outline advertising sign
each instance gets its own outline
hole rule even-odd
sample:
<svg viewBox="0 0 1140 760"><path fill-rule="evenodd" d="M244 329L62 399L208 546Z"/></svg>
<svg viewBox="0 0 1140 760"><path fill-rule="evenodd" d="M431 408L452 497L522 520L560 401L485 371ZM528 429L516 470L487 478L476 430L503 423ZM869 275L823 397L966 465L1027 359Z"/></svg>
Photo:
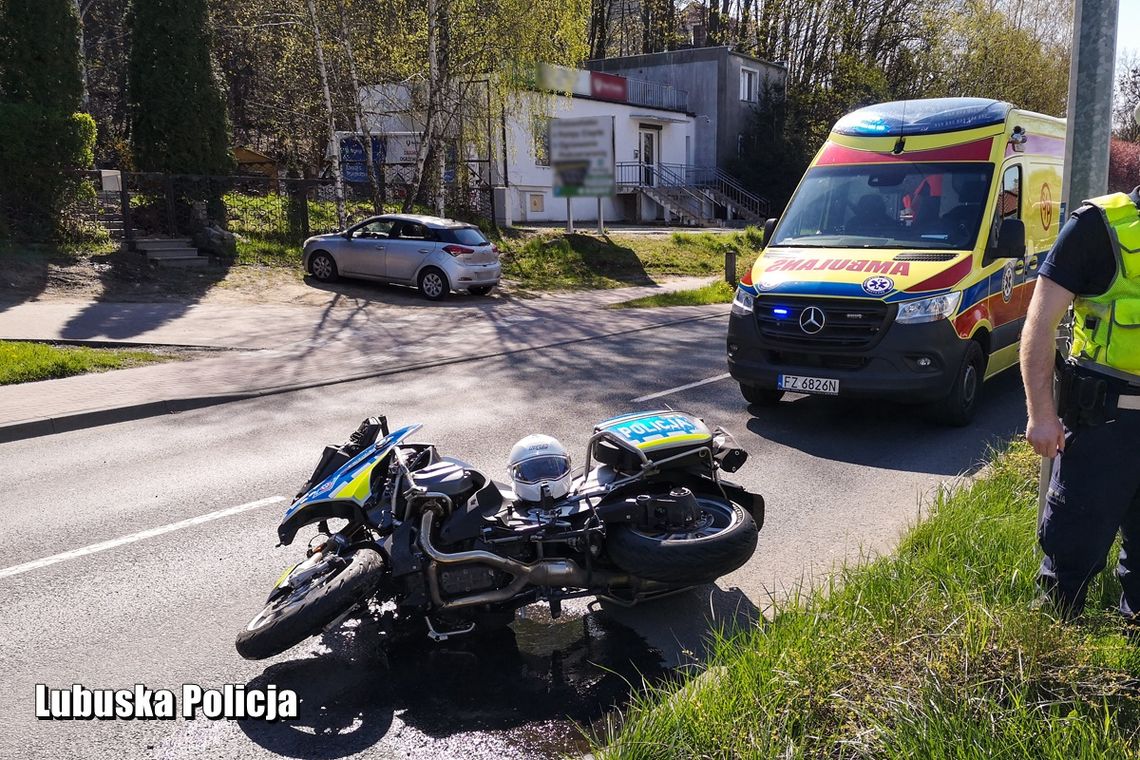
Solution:
<svg viewBox="0 0 1140 760"><path fill-rule="evenodd" d="M550 135L550 164L554 171L553 193L557 197L599 197L612 195L615 190L614 116L598 116L579 118L551 119L549 123Z"/></svg>
<svg viewBox="0 0 1140 760"><path fill-rule="evenodd" d="M385 166L413 165L416 161L420 145L421 132L398 132L384 135L373 135L371 139L374 163L378 167ZM340 157L343 176L346 182L368 182L363 136L350 134L340 138Z"/></svg>

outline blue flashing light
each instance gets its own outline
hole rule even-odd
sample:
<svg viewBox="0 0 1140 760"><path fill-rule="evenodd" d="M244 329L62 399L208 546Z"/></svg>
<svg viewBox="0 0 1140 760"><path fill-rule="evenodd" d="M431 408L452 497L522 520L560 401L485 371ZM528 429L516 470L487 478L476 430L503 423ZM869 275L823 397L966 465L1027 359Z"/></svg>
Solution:
<svg viewBox="0 0 1140 760"><path fill-rule="evenodd" d="M790 314L789 309L781 307L774 307L772 310L773 315L780 318L786 317Z"/></svg>
<svg viewBox="0 0 1140 760"><path fill-rule="evenodd" d="M887 102L859 109L844 116L836 124L833 131L839 134L854 136L906 136L956 131L1003 123L1012 107L1009 103L985 98L935 98L929 99Z"/></svg>

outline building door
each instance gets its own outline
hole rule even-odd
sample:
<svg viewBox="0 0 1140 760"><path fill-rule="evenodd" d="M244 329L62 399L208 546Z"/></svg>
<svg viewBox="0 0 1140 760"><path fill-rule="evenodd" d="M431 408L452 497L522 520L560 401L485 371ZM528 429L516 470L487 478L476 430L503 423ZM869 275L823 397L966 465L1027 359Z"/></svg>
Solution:
<svg viewBox="0 0 1140 760"><path fill-rule="evenodd" d="M641 129L639 138L640 150L640 161L642 165L642 184L652 186L657 185L657 173L656 168L658 160L658 134L657 130Z"/></svg>

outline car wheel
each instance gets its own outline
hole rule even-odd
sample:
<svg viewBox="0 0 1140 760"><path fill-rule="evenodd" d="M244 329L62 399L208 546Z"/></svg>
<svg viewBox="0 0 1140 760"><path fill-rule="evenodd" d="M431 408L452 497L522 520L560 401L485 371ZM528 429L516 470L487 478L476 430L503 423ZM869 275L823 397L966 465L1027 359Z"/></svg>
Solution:
<svg viewBox="0 0 1140 760"><path fill-rule="evenodd" d="M986 358L981 346L975 341L971 340L964 356L953 386L948 396L936 405L933 411L938 421L949 426L961 427L970 423L975 415L984 377Z"/></svg>
<svg viewBox="0 0 1140 760"><path fill-rule="evenodd" d="M316 279L322 282L330 282L336 280L338 276L338 270L335 262L330 254L322 251L314 254L310 260L309 267L311 272Z"/></svg>
<svg viewBox="0 0 1140 760"><path fill-rule="evenodd" d="M486 285L480 286L472 286L467 289L469 293L476 296L487 296L491 291L494 286Z"/></svg>
<svg viewBox="0 0 1140 760"><path fill-rule="evenodd" d="M433 267L425 269L420 275L418 282L419 290L427 300L440 301L447 297L450 291L450 285L444 272Z"/></svg>
<svg viewBox="0 0 1140 760"><path fill-rule="evenodd" d="M749 404L760 406L769 406L778 403L785 396L785 391L777 389L769 389L741 383L740 388L741 394Z"/></svg>

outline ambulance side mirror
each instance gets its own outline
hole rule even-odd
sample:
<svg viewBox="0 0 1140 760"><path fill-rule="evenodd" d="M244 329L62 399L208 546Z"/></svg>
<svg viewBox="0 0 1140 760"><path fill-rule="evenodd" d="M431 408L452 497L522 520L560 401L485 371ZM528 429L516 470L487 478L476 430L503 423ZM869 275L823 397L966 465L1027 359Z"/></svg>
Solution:
<svg viewBox="0 0 1140 760"><path fill-rule="evenodd" d="M1013 258L1023 259L1026 251L1026 240L1025 227L1023 221L1011 218L1002 220L996 239L987 252L985 259L985 264L998 259Z"/></svg>
<svg viewBox="0 0 1140 760"><path fill-rule="evenodd" d="M762 247L767 247L778 221L778 218L769 218L764 222L763 229L763 236Z"/></svg>

